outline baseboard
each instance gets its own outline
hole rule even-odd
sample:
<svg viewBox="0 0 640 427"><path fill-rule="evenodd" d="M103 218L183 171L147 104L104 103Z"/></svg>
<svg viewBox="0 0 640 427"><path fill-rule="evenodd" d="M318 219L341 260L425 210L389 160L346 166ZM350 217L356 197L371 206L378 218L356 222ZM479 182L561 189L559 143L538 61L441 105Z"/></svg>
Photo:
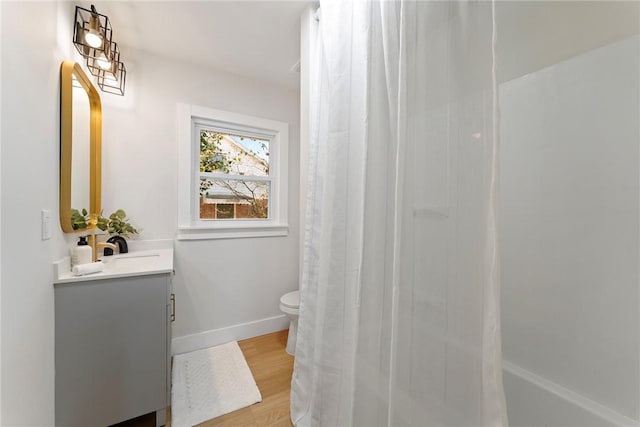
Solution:
<svg viewBox="0 0 640 427"><path fill-rule="evenodd" d="M283 330L289 328L289 321L285 314L254 321L206 331L199 333L173 338L171 349L172 354L181 354L226 343L232 341L245 339Z"/></svg>
<svg viewBox="0 0 640 427"><path fill-rule="evenodd" d="M504 377L510 425L538 425L537 421L530 419L538 416L539 411L547 412L541 417L549 417L542 425L556 425L549 420L556 417L561 422L557 425L601 426L608 425L619 427L640 426L638 422L610 408L538 375L524 369L508 361L503 360ZM524 406L519 409L517 404L510 405L510 393L517 393L519 396L511 396L513 400L523 402ZM579 420L578 424L569 424L568 420ZM531 410L531 414L523 414ZM513 413L514 410L522 413ZM514 380L521 384L517 385Z"/></svg>

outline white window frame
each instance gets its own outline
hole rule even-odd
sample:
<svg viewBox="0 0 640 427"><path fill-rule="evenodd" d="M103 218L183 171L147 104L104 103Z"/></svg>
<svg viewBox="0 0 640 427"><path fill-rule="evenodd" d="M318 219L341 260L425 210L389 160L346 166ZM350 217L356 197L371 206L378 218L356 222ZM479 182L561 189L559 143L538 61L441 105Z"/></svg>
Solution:
<svg viewBox="0 0 640 427"><path fill-rule="evenodd" d="M288 235L287 211L288 207L288 123L282 122L198 106L185 104L178 104L177 138L178 142L178 226L177 239L182 240L190 240L284 236ZM202 126L232 133L243 134L269 139L269 175L271 179L271 185L269 197L269 218L261 220L237 219L203 220L199 219L199 158L200 150L198 130ZM255 177L246 177L251 180Z"/></svg>

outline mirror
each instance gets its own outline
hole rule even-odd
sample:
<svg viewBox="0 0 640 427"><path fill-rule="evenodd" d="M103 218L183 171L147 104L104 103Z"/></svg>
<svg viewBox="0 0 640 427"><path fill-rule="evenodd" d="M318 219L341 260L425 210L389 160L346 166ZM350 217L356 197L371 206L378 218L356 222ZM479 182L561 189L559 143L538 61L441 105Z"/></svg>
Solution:
<svg viewBox="0 0 640 427"><path fill-rule="evenodd" d="M73 76L72 103L72 121L71 174L71 207L80 210L85 209L89 209L90 203L90 184L89 182L90 172L90 105L88 95Z"/></svg>
<svg viewBox="0 0 640 427"><path fill-rule="evenodd" d="M97 91L78 63L64 61L61 66L60 143L60 220L63 231L68 233L83 232L96 228L96 222L101 210L101 101ZM82 210L87 209L88 222L86 228L74 229L71 216L72 209Z"/></svg>

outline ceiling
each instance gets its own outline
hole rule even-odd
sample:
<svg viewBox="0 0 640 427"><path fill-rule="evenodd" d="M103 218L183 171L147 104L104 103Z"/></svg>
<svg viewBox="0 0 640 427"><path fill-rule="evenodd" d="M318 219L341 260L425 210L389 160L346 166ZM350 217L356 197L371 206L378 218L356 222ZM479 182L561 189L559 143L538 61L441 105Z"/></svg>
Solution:
<svg viewBox="0 0 640 427"><path fill-rule="evenodd" d="M304 9L317 1L309 0L274 1L270 0L138 1L115 1L103 0L95 3L99 12L109 16L114 30L114 39L119 43L126 63L128 49L142 50L173 60L219 70L292 88L299 88L299 73L294 69L300 58L300 20ZM499 63L500 81L506 81L638 32L639 3L600 1L586 2L564 1L505 1L499 3L497 9Z"/></svg>
<svg viewBox="0 0 640 427"><path fill-rule="evenodd" d="M499 81L507 81L522 75L536 71L578 55L640 33L640 2L636 1L500 1L496 6L498 71Z"/></svg>
<svg viewBox="0 0 640 427"><path fill-rule="evenodd" d="M94 3L99 12L108 16L112 24L114 39L120 46L126 61L127 48L141 50L177 61L215 69L292 88L299 88L299 74L295 68L300 56L300 20L302 12L312 1L239 1L124 1L120 2L104 1Z"/></svg>

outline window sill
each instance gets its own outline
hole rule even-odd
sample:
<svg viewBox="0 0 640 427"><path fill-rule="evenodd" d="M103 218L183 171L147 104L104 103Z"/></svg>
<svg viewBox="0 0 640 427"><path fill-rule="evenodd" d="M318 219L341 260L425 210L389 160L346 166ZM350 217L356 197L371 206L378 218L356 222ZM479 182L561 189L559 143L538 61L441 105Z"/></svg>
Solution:
<svg viewBox="0 0 640 427"><path fill-rule="evenodd" d="M235 225L213 226L199 225L178 227L176 238L178 240L205 240L224 239L247 238L274 237L279 237L288 236L288 224L269 224L263 225L233 224Z"/></svg>

